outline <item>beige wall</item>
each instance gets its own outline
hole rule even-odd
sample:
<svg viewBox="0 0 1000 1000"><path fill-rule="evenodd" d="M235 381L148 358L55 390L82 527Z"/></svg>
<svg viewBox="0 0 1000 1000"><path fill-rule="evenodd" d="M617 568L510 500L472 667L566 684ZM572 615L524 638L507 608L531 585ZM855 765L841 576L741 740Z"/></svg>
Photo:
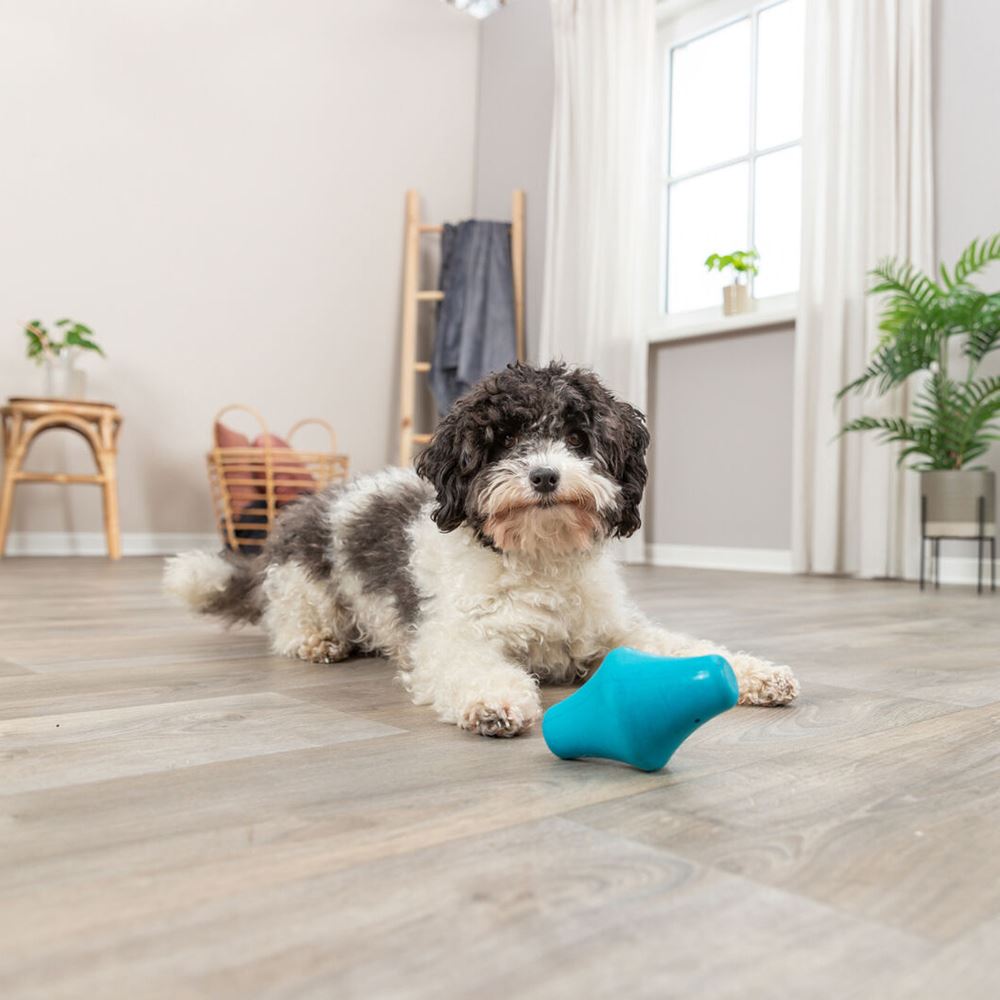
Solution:
<svg viewBox="0 0 1000 1000"><path fill-rule="evenodd" d="M121 441L122 513L125 532L192 532L213 530L202 459L216 407L235 399L256 403L280 433L304 414L331 419L357 470L374 469L390 458L395 416L404 190L419 187L433 217L465 217L472 211L478 24L437 0L213 0L95 0L86 4L33 0L4 3L0 48L0 135L0 206L0 395L38 393L41 376L24 360L17 320L70 315L92 325L110 355L107 363L89 363L92 397L118 402L127 419ZM23 487L16 510L14 529L93 530L100 526L96 496L49 486ZM40 464L76 458L76 443L40 454Z"/></svg>
<svg viewBox="0 0 1000 1000"><path fill-rule="evenodd" d="M4 4L4 31L0 36L0 85L19 99L0 104L6 155L0 159L0 311L9 329L0 339L0 394L35 392L40 378L23 360L15 322L32 316L69 314L88 321L103 335L111 360L91 367L93 397L117 400L128 417L122 444L124 522L127 531L211 530L201 459L213 408L226 400L256 400L279 430L306 411L331 418L358 469L373 469L392 456L403 189L418 186L434 218L508 215L511 187L528 189L528 349L536 343L544 256L545 199L552 88L551 37L548 0L517 0L480 25L437 0L196 2L192 0L96 1L86 7L35 0ZM783 412L790 420L792 337L787 329L674 346L655 352L651 403L653 479L648 513L651 542L777 548L788 546L790 431L776 422ZM948 260L972 237L1000 230L996 136L981 125L1000 118L1000 78L988 44L1000 29L1000 7L973 0L936 4L936 158L939 249ZM14 527L94 529L99 525L96 502L78 491L36 486L23 491ZM730 500L718 477L737 461L747 502L735 523L725 515ZM741 448L728 443L726 419L736 408ZM695 421L686 416L700 395L717 401ZM754 384L740 379L745 364L754 366ZM50 450L48 461L63 461L63 449Z"/></svg>
<svg viewBox="0 0 1000 1000"><path fill-rule="evenodd" d="M549 0L517 0L482 22L481 40L475 199L476 216L509 218L511 190L517 186L526 190L526 327L529 358L537 348L544 267L548 158L554 81L553 74L552 35Z"/></svg>
<svg viewBox="0 0 1000 1000"><path fill-rule="evenodd" d="M1000 175L996 166L1000 159L1000 137L995 124L1000 121L1000 68L995 55L995 40L1000 34L1000 4L971 0L937 0L935 11L935 146L937 246L940 259L950 265L973 238L982 238L1000 232ZM986 290L1000 290L1000 267L995 267L981 279ZM984 374L1000 374L1000 354L995 354L984 363ZM1000 474L1000 446L994 445L987 457L987 464Z"/></svg>

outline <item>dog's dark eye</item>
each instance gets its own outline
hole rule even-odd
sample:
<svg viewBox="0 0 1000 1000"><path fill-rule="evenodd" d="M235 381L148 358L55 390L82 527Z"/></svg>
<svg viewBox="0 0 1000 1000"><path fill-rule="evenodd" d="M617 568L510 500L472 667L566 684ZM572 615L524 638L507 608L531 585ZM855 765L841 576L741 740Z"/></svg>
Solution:
<svg viewBox="0 0 1000 1000"><path fill-rule="evenodd" d="M504 449L511 449L517 442L517 435L509 434L504 436L502 443Z"/></svg>
<svg viewBox="0 0 1000 1000"><path fill-rule="evenodd" d="M582 447L584 443L583 435L578 432L570 432L566 437L566 442L571 448L578 449Z"/></svg>

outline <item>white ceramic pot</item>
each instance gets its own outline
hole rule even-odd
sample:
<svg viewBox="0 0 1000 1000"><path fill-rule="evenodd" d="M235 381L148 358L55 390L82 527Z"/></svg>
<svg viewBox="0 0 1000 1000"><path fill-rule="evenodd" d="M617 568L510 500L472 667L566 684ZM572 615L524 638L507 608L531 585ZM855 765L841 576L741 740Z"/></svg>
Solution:
<svg viewBox="0 0 1000 1000"><path fill-rule="evenodd" d="M74 351L65 351L53 360L46 360L44 367L44 384L43 395L47 398L80 400L85 398L86 386L86 373L75 367L76 356Z"/></svg>
<svg viewBox="0 0 1000 1000"><path fill-rule="evenodd" d="M735 282L723 288L723 311L725 315L732 315L751 311L753 307L753 301L750 296L748 285Z"/></svg>

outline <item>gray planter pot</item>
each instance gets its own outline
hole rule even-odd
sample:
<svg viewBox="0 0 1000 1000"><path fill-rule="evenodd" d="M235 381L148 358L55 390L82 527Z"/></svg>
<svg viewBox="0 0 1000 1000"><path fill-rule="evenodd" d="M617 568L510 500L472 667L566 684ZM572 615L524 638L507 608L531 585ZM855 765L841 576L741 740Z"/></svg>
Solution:
<svg viewBox="0 0 1000 1000"><path fill-rule="evenodd" d="M979 497L985 498L985 525L981 532L986 536L994 536L996 532L996 508L995 473L991 471L957 470L921 472L921 490L925 537L975 538L981 534Z"/></svg>

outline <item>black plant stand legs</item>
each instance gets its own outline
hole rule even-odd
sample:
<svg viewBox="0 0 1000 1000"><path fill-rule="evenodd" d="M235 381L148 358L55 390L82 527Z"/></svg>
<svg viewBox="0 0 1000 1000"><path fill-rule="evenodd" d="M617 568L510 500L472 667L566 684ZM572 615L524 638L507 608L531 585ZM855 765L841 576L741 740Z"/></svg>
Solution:
<svg viewBox="0 0 1000 1000"><path fill-rule="evenodd" d="M922 521L922 529L920 547L919 589L923 592L925 585L925 565L926 543L926 537L923 532L923 518Z"/></svg>
<svg viewBox="0 0 1000 1000"><path fill-rule="evenodd" d="M926 497L921 497L921 539L919 581L919 589L924 591L926 578L926 553L927 543L931 542L931 556L930 577L936 590L940 590L940 543L943 538L952 538L956 540L973 541L977 542L977 593L982 594L984 590L983 571L983 562L986 551L986 542L989 546L990 592L996 592L996 536L986 534L986 497L978 497L978 535L973 537L963 536L928 536L926 532L927 518L926 514L927 502Z"/></svg>

